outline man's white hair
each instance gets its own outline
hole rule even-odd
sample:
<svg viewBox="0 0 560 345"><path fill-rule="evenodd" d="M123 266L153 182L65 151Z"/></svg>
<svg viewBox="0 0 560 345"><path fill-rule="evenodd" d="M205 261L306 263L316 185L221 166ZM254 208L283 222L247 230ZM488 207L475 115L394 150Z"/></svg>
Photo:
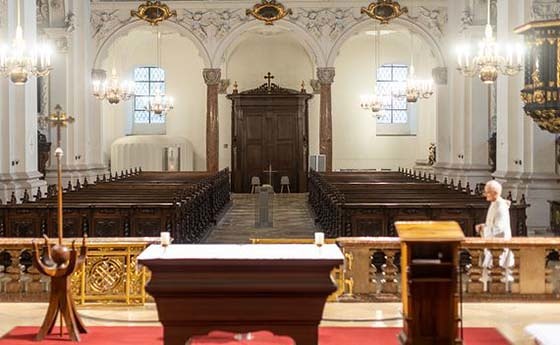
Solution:
<svg viewBox="0 0 560 345"><path fill-rule="evenodd" d="M502 186L498 181L494 180L491 180L487 182L485 186L487 189L495 191L498 195L499 196L501 195L502 191Z"/></svg>

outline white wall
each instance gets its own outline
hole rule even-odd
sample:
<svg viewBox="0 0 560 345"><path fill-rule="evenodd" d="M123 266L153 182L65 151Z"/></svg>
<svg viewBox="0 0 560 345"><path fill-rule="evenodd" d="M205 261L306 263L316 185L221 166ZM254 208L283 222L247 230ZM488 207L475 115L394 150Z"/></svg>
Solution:
<svg viewBox="0 0 560 345"><path fill-rule="evenodd" d="M336 75L333 87L333 169L348 168L382 168L413 167L416 160L427 160L429 143L435 142L436 105L434 96L428 100L419 101L416 105L417 121L417 135L409 136L382 136L377 134L377 124L371 112L362 110L359 105L360 95L372 93L375 76L373 62L373 41L374 37L363 32L349 39L342 47L335 63ZM380 64L393 63L409 64L411 48L409 34L405 32L384 32L381 36L381 45ZM422 79L431 78L431 71L437 64L429 48L415 36L414 44L416 77Z"/></svg>
<svg viewBox="0 0 560 345"><path fill-rule="evenodd" d="M315 67L305 49L293 38L289 32L275 31L266 31L261 33L253 32L246 33L239 38L238 42L231 47L227 55L227 61L222 67L222 79L230 79L232 85L237 80L240 92L258 87L267 81L263 77L270 71L275 77L274 82L281 87L300 90L302 80L305 81L307 92L313 92L308 81L314 77ZM231 159L231 102L223 95L219 96L220 146L220 169L230 165ZM318 124L319 120L319 95L315 95L309 102L309 146L310 154L318 154L319 138ZM224 148L224 144L228 144L228 149ZM232 92L232 86L227 91Z"/></svg>
<svg viewBox="0 0 560 345"><path fill-rule="evenodd" d="M165 133L169 135L185 137L192 143L194 151L194 170L206 170L206 145L205 141L206 125L206 87L202 76L203 62L199 55L198 50L189 38L183 37L169 28L164 28L162 32L161 47L161 62L166 74L166 93L175 99L175 108L168 114ZM120 76L125 76L131 81L134 68L139 66L156 64L155 31L150 28L134 28L126 35L116 40L108 50L107 58L98 67L107 70L109 74L114 64ZM110 156L110 145L115 139L131 133L133 99L117 105L110 105L104 100L102 108L104 129L103 150L107 162Z"/></svg>

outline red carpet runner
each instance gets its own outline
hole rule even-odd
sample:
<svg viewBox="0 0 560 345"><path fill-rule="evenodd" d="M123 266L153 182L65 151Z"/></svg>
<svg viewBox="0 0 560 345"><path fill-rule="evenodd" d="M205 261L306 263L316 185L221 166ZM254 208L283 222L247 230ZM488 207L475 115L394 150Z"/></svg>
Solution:
<svg viewBox="0 0 560 345"><path fill-rule="evenodd" d="M155 345L162 344L162 327L88 327L89 334L83 335L81 344L86 345L135 345L146 344ZM393 345L398 343L396 336L400 330L399 328L336 327L320 327L319 345ZM55 336L49 336L45 341L38 343L34 341L38 327L17 327L0 339L0 345L8 345L41 344L48 345L73 344L67 338L59 339ZM495 328L466 328L465 333L465 345L511 345ZM257 334L254 340L246 341L225 340L223 337L214 342L202 341L195 343L207 345L263 345L267 342L262 341L264 336ZM285 344L284 340L276 344Z"/></svg>

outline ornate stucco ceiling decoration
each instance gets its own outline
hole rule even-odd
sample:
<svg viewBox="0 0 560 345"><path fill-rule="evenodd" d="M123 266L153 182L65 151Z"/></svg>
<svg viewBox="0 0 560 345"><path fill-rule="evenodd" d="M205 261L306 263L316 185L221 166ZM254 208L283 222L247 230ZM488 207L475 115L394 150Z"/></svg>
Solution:
<svg viewBox="0 0 560 345"><path fill-rule="evenodd" d="M171 10L168 5L160 3L162 1L153 1L147 0L146 3L140 5L137 10L131 10L131 17L136 17L147 22L151 25L157 25L173 16L177 16L176 10Z"/></svg>
<svg viewBox="0 0 560 345"><path fill-rule="evenodd" d="M264 21L266 25L273 25L275 21L277 21L287 16L292 14L292 10L286 8L283 4L279 3L275 0L262 0L261 2L254 5L252 9L246 9L246 15L251 15L258 20Z"/></svg>
<svg viewBox="0 0 560 345"><path fill-rule="evenodd" d="M366 14L373 19L378 20L383 24L388 24L390 20L394 19L400 16L405 13L408 13L408 7L402 7L397 1L389 0L378 0L374 2L372 2L367 8L363 7L360 12Z"/></svg>

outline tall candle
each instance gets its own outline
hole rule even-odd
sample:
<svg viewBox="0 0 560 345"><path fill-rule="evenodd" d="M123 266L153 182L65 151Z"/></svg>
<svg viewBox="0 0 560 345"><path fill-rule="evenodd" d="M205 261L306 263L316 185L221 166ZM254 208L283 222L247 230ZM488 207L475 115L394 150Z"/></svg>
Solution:
<svg viewBox="0 0 560 345"><path fill-rule="evenodd" d="M324 233L322 232L315 232L314 235L314 241L315 245L320 246L322 246L324 243Z"/></svg>
<svg viewBox="0 0 560 345"><path fill-rule="evenodd" d="M170 232L161 232L160 235L161 246L166 246L170 245L171 241Z"/></svg>

